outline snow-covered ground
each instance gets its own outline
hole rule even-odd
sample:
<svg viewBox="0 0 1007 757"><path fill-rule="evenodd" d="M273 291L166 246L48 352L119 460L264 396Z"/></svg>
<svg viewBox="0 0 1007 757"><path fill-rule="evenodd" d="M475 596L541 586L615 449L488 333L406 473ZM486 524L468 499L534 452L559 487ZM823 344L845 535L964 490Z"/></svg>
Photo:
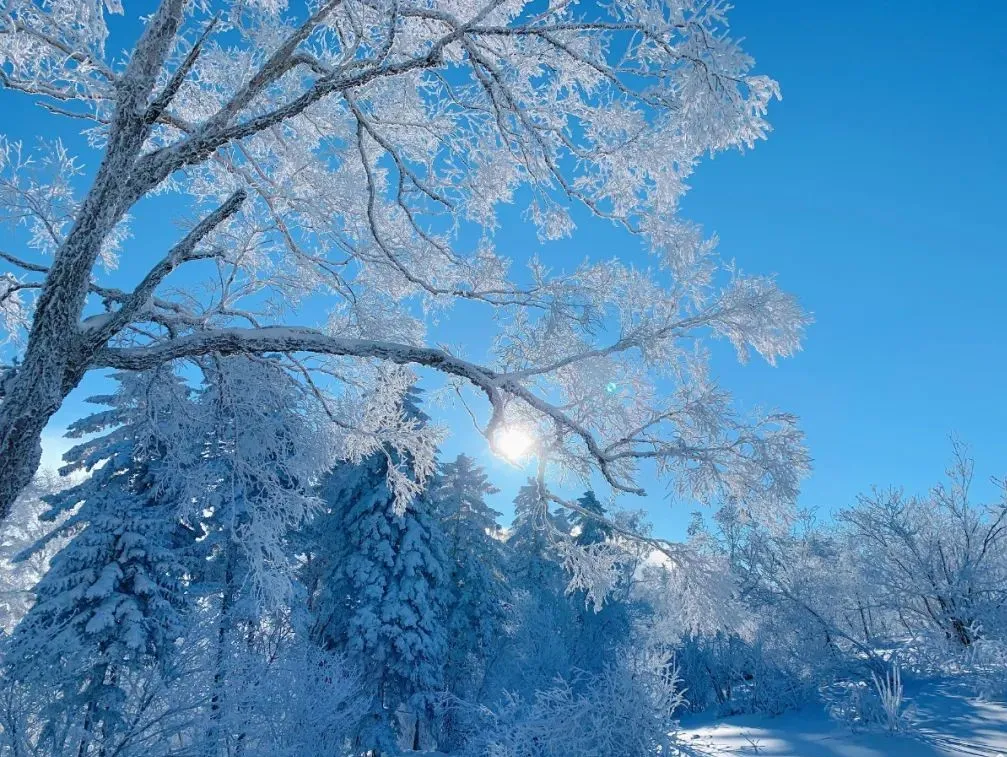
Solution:
<svg viewBox="0 0 1007 757"><path fill-rule="evenodd" d="M812 705L804 710L772 718L761 716L741 716L717 720L704 717L686 718L683 722L683 757L715 757L719 755L736 755L740 757L1007 757L1007 706L979 701L947 684L933 684L919 687L909 698L917 707L916 725L909 735L891 735L879 732L853 732L850 728L829 719L820 705Z"/></svg>

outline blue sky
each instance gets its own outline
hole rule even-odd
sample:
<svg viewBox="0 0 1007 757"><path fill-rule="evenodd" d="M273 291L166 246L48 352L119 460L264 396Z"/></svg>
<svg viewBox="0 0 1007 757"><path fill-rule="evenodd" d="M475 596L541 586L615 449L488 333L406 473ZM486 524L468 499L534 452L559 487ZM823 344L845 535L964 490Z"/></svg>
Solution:
<svg viewBox="0 0 1007 757"><path fill-rule="evenodd" d="M1001 222L1007 197L1006 99L1007 59L1001 33L1007 26L1007 6L973 0L952 5L920 2L739 0L729 19L762 71L780 80L784 98L769 112L776 131L752 152L722 155L699 166L684 204L685 215L721 237L721 251L749 272L771 273L815 315L802 353L772 369L755 361L742 368L718 351L715 371L744 407L777 407L799 414L816 467L802 494L801 503L827 511L847 504L872 485L902 484L910 491L922 490L939 478L950 451L948 436L952 431L973 446L980 480L1007 473L1007 403L1004 396L1007 259ZM659 533L674 537L683 534L692 503L667 501L653 484L647 501L625 501L648 509ZM0 131L27 139L46 122L8 93L0 93ZM574 241L585 254L611 255L624 241L608 228L584 226ZM502 492L498 505L512 496L523 475L481 453ZM462 433L444 448L447 455L484 449L472 433ZM163 217L141 217L146 239L168 238L169 227ZM56 427L82 412L82 390L59 412ZM500 243L521 245L534 236L518 229ZM456 341L479 337L458 329ZM563 246L543 254L562 255Z"/></svg>
<svg viewBox="0 0 1007 757"><path fill-rule="evenodd" d="M722 375L741 400L776 404L800 415L816 465L801 501L826 508L844 505L871 484L901 484L910 490L925 488L943 469L951 431L973 445L981 478L1007 473L1006 406L1004 395L1007 258L1001 222L1007 197L1005 133L1007 56L1002 39L1007 13L1001 3L844 2L739 2L731 21L762 69L781 81L784 99L771 112L775 133L751 154L721 156L700 168L684 205L686 213L720 234L723 249L748 269L778 272L781 285L797 294L815 317L803 354L771 371L755 365L739 371L726 364Z"/></svg>
<svg viewBox="0 0 1007 757"><path fill-rule="evenodd" d="M719 155L699 166L683 204L684 214L720 236L722 253L750 272L774 273L815 317L801 354L772 368L755 361L738 367L727 350L717 352L716 372L743 407L774 406L800 415L815 470L802 489L801 504L825 512L847 505L871 486L901 485L908 491L923 491L939 479L950 456L950 433L971 444L976 461L976 494L993 494L988 477L1007 475L1007 395L1003 389L1007 365L1007 245L1001 219L1007 218L1007 93L1007 57L1001 32L1007 27L1007 5L973 1L952 5L922 2L739 0L729 19L761 70L780 81L784 98L769 111L774 132L752 152ZM665 500L660 485L652 483L645 504L625 498L625 505L645 505L659 533L674 537L684 533L692 503ZM502 470L497 479L514 485Z"/></svg>

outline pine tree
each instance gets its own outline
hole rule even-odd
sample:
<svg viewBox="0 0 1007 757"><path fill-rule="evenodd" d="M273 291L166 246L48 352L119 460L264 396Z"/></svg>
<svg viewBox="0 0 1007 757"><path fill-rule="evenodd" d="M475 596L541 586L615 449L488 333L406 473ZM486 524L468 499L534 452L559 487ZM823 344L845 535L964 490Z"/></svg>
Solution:
<svg viewBox="0 0 1007 757"><path fill-rule="evenodd" d="M577 501L578 506L588 514L574 513L573 524L578 530L576 541L579 545L584 546L603 543L611 537L612 530L605 519L606 510L597 499L593 491L587 490Z"/></svg>
<svg viewBox="0 0 1007 757"><path fill-rule="evenodd" d="M316 617L315 636L326 649L344 651L372 686L373 701L369 716L357 735L357 747L379 753L396 753L395 717L407 709L417 718L408 736L414 748L419 747L421 722L429 717L434 695L442 690L447 640L445 625L446 586L450 573L443 532L433 515L431 499L424 495L414 498L401 513L388 482L388 465L410 464L392 449L373 454L358 464L340 464L324 480L320 491L327 510L312 526L315 544L313 609ZM413 395L404 404L403 411L422 421Z"/></svg>
<svg viewBox="0 0 1007 757"><path fill-rule="evenodd" d="M463 454L443 465L432 491L446 539L450 570L449 584L450 594L447 627L450 640L445 672L446 689L467 702L477 699L484 682L487 667L501 650L508 590L505 577L504 548L497 519L501 515L486 504L484 497L499 491L487 481L486 473L471 458ZM453 725L445 723L445 732L450 737Z"/></svg>
<svg viewBox="0 0 1007 757"><path fill-rule="evenodd" d="M534 479L530 479L519 490L514 502L515 518L507 542L512 554L510 571L516 584L524 586L554 587L563 580L563 574L556 546L557 537L566 533L569 525L562 514L550 511L541 486Z"/></svg>
<svg viewBox="0 0 1007 757"><path fill-rule="evenodd" d="M49 519L74 511L54 534L72 534L72 538L53 558L49 570L35 588L35 604L14 631L11 652L15 677L41 686L49 699L49 745L63 753L91 754L93 743L100 754L122 727L129 693L120 683L126 674L147 668L162 669L171 657L173 645L183 630L183 570L171 547L176 512L168 470L169 445L180 403L188 402L185 388L167 369L147 373L115 375L119 385L115 394L89 399L110 407L72 424L67 435L100 434L66 452L64 474L83 469L91 474L85 481L47 497ZM44 548L45 539L34 548Z"/></svg>

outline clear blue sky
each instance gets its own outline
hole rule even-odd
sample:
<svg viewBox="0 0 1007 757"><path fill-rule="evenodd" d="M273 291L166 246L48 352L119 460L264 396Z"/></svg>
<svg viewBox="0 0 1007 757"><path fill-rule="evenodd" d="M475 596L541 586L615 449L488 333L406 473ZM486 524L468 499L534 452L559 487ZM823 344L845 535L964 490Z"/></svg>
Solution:
<svg viewBox="0 0 1007 757"><path fill-rule="evenodd" d="M784 97L769 113L776 131L751 153L722 155L699 166L684 204L685 214L721 236L721 251L749 272L772 273L815 315L803 353L773 369L755 362L741 368L718 352L717 373L743 406L777 407L799 414L816 468L803 490L801 504L827 510L845 505L869 486L897 484L919 491L937 479L949 454L948 436L952 431L973 445L980 477L1007 474L1007 400L1004 393L1007 261L1002 223L1007 192L1007 99L1006 6L988 0L943 4L921 2L740 0L729 18L762 71L780 80ZM661 534L682 534L692 504L666 501L654 485L645 504ZM605 227L583 227L571 247L559 245L544 252L559 259L567 250L608 255L627 241ZM27 137L44 122L7 93L0 93L0 131ZM501 502L513 495L522 476L482 454L502 489ZM482 450L481 441L465 432L445 447L447 455ZM169 231L163 219L141 216L146 242ZM446 324L436 334L458 343L477 336ZM518 229L500 240L502 247L526 245L534 236ZM82 411L80 392L56 419L63 424ZM133 271L127 253L123 275Z"/></svg>

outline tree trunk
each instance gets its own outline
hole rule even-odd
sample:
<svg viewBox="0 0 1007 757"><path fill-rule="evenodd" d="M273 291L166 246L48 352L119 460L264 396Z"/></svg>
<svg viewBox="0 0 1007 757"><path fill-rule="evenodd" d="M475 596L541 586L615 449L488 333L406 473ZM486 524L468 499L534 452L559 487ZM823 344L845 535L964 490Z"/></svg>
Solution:
<svg viewBox="0 0 1007 757"><path fill-rule="evenodd" d="M963 647L970 647L974 639L970 625L957 617L952 620L952 625L954 632L954 637L959 644Z"/></svg>
<svg viewBox="0 0 1007 757"><path fill-rule="evenodd" d="M84 356L74 356L70 336L76 329L77 321L43 312L37 313L24 361L8 384L8 389L0 405L0 520L6 517L18 495L32 481L41 461L41 435L51 417L60 407L67 394L78 384L84 373Z"/></svg>
<svg viewBox="0 0 1007 757"><path fill-rule="evenodd" d="M92 715L94 707L93 703L88 703L86 711L83 726L83 732L78 746L77 757L86 757L89 740L90 729L92 725Z"/></svg>
<svg viewBox="0 0 1007 757"><path fill-rule="evenodd" d="M412 750L417 752L420 751L421 745L420 733L421 727L420 715L417 713L415 720L412 744Z"/></svg>
<svg viewBox="0 0 1007 757"><path fill-rule="evenodd" d="M225 560L224 573L224 583L221 601L221 616L218 624L214 666L213 693L211 697L210 716L210 725L207 732L207 755L219 754L220 730L222 716L224 693L224 666L226 653L227 635L231 621L232 608L234 600L234 578L232 561L233 555L233 546L228 544Z"/></svg>
<svg viewBox="0 0 1007 757"><path fill-rule="evenodd" d="M864 634L864 640L865 644L869 644L871 641L871 634L869 630L864 608L862 602L858 600L858 609Z"/></svg>
<svg viewBox="0 0 1007 757"><path fill-rule="evenodd" d="M24 359L15 376L6 381L0 407L0 520L6 518L17 496L36 474L41 458L41 435L47 423L71 390L80 382L102 341L82 335L79 325L91 284L91 272L106 239L131 206L157 182L148 177L134 176L135 162L151 127L144 118L148 101L183 16L184 0L162 0L137 44L117 87L116 105L104 154L93 183L78 210L72 227L57 250L36 304Z"/></svg>
<svg viewBox="0 0 1007 757"><path fill-rule="evenodd" d="M124 177L110 178L109 173L121 160L107 154L94 186L79 211L73 227L57 251L37 302L23 361L12 378L8 378L0 407L0 519L5 518L16 498L36 473L41 459L41 436L45 426L69 393L80 382L100 345L80 332L80 323L90 284L90 273L104 240L124 214L114 198Z"/></svg>

